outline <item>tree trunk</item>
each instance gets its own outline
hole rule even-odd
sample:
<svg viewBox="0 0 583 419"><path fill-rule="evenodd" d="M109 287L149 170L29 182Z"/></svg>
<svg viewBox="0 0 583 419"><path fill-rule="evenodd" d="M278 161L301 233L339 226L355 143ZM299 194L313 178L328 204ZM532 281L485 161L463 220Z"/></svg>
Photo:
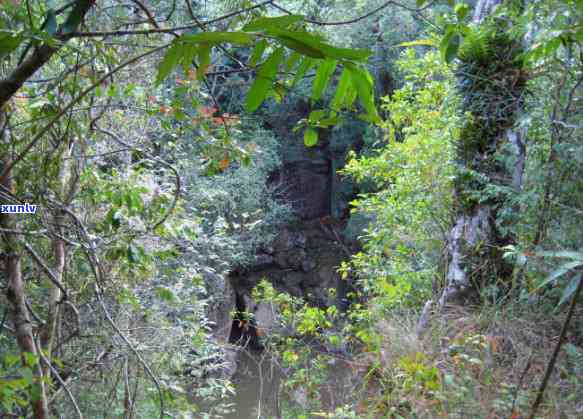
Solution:
<svg viewBox="0 0 583 419"><path fill-rule="evenodd" d="M7 284L6 294L9 305L8 315L14 327L17 344L21 354L28 353L33 354L38 360L35 370L35 385L40 387L38 399L31 401L35 419L48 419L49 417L40 361L34 339L32 325L26 304L25 289L21 268L21 248L18 236L12 233L4 232L3 237L4 267ZM0 141L5 145L6 155L2 156L2 163L7 166L10 162L9 148L5 138L6 116L4 112L0 112ZM7 230L17 230L16 215L0 213L0 227ZM8 173L1 182L4 190L13 193L13 182L11 173ZM22 356L23 364L26 358Z"/></svg>
<svg viewBox="0 0 583 419"><path fill-rule="evenodd" d="M512 276L512 268L502 257L502 247L513 242L512 237L501 232L497 210L504 205L510 191L516 192L521 189L526 149L521 134L512 128L515 113L520 106L520 99L510 106L505 120L501 121L491 115L499 104L492 102L481 108L475 105L478 100L481 107L492 91L485 91L484 98L479 98L481 85L477 88L469 98L464 97L464 110L472 113L473 122L467 122L460 139L461 171L455 186L456 215L447 240L447 260L446 285L439 301L441 307L448 303L464 304L481 287L496 281L509 281ZM475 75L485 78L495 77L494 85L507 86L494 91L509 101L523 88L524 78L510 57L507 66L491 70L494 66L490 64L483 64L489 73ZM480 0L475 7L474 22L479 24L499 4L500 0ZM485 186L491 186L507 193L490 198ZM514 158L514 167L510 169L508 164L499 164L509 158ZM516 53L510 43L504 53ZM470 173L472 181L463 180ZM471 203L467 203L468 196L473 196ZM473 179L478 179L479 187L475 184ZM513 149L513 156L509 154L508 149Z"/></svg>

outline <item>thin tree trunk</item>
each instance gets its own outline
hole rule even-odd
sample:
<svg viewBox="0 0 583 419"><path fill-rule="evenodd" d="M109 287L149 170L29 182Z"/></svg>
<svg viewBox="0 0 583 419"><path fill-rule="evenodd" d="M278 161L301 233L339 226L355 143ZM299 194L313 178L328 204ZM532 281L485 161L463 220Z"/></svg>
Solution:
<svg viewBox="0 0 583 419"><path fill-rule="evenodd" d="M48 419L49 417L44 384L42 380L42 368L34 340L32 325L26 305L25 288L21 268L21 248L18 236L10 233L4 232L3 237L4 267L7 284L6 294L9 305L9 316L14 327L18 348L23 356L25 352L32 354L39 360L35 369L35 385L40 387L38 400L31 401L35 419ZM2 130L0 134L0 140L6 147L6 155L3 156L2 163L7 166L10 162L9 148L5 136L5 124L6 116L4 112L0 112L0 126ZM6 230L17 230L17 225L15 215L0 213L0 226ZM1 182L4 191L14 192L12 174L8 173ZM22 356L23 363L26 358Z"/></svg>

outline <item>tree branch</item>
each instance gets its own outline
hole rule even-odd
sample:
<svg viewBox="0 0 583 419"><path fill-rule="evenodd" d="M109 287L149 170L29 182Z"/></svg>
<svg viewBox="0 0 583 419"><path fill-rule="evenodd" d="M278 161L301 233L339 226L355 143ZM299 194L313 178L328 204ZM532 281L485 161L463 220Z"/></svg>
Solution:
<svg viewBox="0 0 583 419"><path fill-rule="evenodd" d="M51 58L71 37L71 32L65 32L67 22L71 22L74 19L80 22L71 29L75 30L86 14L94 4L94 0L77 0L76 5L67 18L65 24L60 27L55 37L58 46L55 47L45 44L34 50L32 54L12 71L8 76L0 81L0 109L4 106L29 78L35 74L42 66L48 62Z"/></svg>

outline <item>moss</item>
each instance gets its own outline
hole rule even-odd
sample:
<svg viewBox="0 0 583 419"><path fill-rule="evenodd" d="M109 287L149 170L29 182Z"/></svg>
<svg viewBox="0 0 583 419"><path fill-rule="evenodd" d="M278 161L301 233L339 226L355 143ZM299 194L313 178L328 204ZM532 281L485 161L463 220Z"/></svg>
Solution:
<svg viewBox="0 0 583 419"><path fill-rule="evenodd" d="M469 115L460 133L456 148L458 163L465 168L458 172L455 182L459 205L466 211L472 211L481 195L488 186L492 174L500 172L500 168L495 162L498 140L503 136L505 131L514 124L517 110L522 106L526 77L521 57L522 48L519 42L491 25L485 29L474 30L467 34L460 49L459 57L461 62L456 71L458 81L457 89L462 97L462 107Z"/></svg>

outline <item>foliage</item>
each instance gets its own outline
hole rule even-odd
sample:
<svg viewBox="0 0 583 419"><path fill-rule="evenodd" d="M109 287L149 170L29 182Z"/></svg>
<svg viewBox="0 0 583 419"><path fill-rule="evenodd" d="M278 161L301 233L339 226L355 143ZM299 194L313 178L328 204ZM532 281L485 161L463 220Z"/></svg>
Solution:
<svg viewBox="0 0 583 419"><path fill-rule="evenodd" d="M455 101L452 95L452 76L434 52L418 57L413 49L407 49L398 64L406 75L406 83L384 105L390 116L384 124L383 146L369 156L352 156L343 172L359 181L371 184L375 192L363 194L354 202L355 211L369 215L373 220L364 237L364 251L354 256L349 269L364 281L365 289L379 296L382 307L418 304L427 297L431 284L438 277L440 254L451 203L452 149L452 135L456 135L458 119L455 113Z"/></svg>

